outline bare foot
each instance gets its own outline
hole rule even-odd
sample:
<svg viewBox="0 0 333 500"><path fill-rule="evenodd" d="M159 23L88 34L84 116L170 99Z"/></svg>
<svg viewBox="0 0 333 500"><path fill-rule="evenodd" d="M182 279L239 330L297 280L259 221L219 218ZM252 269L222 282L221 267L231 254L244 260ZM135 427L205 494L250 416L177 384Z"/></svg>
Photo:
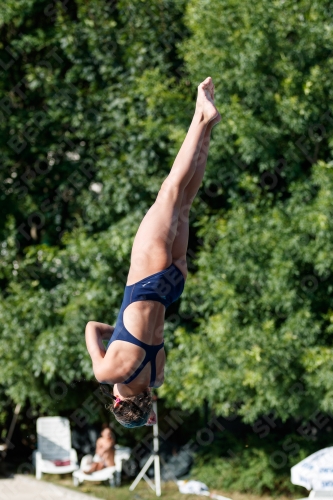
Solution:
<svg viewBox="0 0 333 500"><path fill-rule="evenodd" d="M196 111L203 115L204 119L207 123L217 118L219 114L214 104L214 87L213 82L211 77L207 77L198 87L198 93L196 107Z"/></svg>

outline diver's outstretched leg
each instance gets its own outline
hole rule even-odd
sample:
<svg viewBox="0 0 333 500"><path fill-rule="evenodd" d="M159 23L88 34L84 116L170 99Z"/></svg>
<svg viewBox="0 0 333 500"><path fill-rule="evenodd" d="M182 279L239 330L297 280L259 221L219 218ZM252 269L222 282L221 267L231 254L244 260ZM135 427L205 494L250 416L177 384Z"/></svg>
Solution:
<svg viewBox="0 0 333 500"><path fill-rule="evenodd" d="M191 180L195 174L206 128L210 122L218 116L213 100L213 80L209 77L198 86L198 94L195 113L187 134L168 176L163 183L154 204L148 211L141 223L133 243L131 258L131 264L127 282L128 286L150 275L167 268L173 262L172 250L177 231L178 220L184 193Z"/></svg>
<svg viewBox="0 0 333 500"><path fill-rule="evenodd" d="M189 213L194 199L202 182L206 166L210 142L211 131L214 125L218 123L221 118L219 114L211 121L210 121L206 128L199 155L195 172L191 180L184 190L183 197L179 214L178 220L176 237L175 237L172 248L172 260L182 272L186 278L187 270L186 256L188 244L189 230Z"/></svg>

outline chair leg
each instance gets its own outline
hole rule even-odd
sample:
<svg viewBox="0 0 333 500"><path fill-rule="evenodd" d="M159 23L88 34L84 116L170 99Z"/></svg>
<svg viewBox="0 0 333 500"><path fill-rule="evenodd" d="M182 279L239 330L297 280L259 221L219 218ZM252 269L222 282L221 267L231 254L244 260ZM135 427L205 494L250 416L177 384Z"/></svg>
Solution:
<svg viewBox="0 0 333 500"><path fill-rule="evenodd" d="M116 474L112 474L109 480L109 483L110 487L114 487L116 486L115 475Z"/></svg>

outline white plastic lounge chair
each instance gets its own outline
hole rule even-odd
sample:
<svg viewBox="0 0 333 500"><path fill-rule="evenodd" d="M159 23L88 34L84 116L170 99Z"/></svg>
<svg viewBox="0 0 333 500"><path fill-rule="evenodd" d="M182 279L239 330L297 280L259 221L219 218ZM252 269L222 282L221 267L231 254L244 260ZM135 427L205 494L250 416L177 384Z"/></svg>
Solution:
<svg viewBox="0 0 333 500"><path fill-rule="evenodd" d="M76 450L71 447L71 437L69 421L67 418L59 417L41 417L37 419L37 451L34 452L34 460L36 472L36 478L41 479L43 473L54 474L70 473L78 469L78 462Z"/></svg>
<svg viewBox="0 0 333 500"><path fill-rule="evenodd" d="M123 460L128 460L131 453L131 449L127 447L123 447L115 444L115 466L111 467L107 467L99 471L94 472L90 474L86 474L83 469L84 469L87 463L93 459L92 455L86 455L81 459L80 469L73 472L73 483L76 487L84 481L109 481L110 486L120 486L121 482L121 478L122 464Z"/></svg>

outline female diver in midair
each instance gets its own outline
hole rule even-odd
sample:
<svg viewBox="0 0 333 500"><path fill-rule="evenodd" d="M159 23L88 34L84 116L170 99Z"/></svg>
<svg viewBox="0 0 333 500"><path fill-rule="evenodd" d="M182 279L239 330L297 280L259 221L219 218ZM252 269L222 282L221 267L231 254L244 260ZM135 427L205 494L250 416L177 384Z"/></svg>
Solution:
<svg viewBox="0 0 333 500"><path fill-rule="evenodd" d="M93 321L89 321L86 327L86 340L87 348L92 360L95 377L101 384L114 384L113 395L104 388L104 392L113 400L110 409L120 423L126 427L138 427L144 425L154 425L156 417L152 409L152 401L150 387L158 387L163 384L165 357L163 338L163 330L165 310L173 302L179 298L183 290L187 273L186 258L189 230L189 211L203 179L209 147L211 128L220 121L220 116L214 104L214 88L212 80L209 76L199 85L195 112L189 130L168 176L164 181L154 203L143 218L134 240L131 256L131 262L122 304L115 327ZM110 340L105 351L102 340Z"/></svg>

